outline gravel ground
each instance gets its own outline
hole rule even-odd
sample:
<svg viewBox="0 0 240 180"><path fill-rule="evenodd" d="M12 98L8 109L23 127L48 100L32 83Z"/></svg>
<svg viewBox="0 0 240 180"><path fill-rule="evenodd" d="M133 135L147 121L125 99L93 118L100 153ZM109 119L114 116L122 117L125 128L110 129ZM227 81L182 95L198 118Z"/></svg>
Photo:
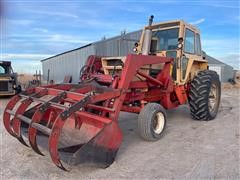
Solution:
<svg viewBox="0 0 240 180"><path fill-rule="evenodd" d="M187 106L182 106L177 109L168 111L168 122L165 134L162 139L156 142L148 142L144 141L137 135L136 128L137 114L122 113L120 117L120 125L123 131L124 136L123 141L115 161L109 168L105 169L83 165L75 167L69 172L65 172L54 166L49 158L40 156L34 153L31 149L21 145L16 139L7 134L3 126L2 119L2 113L9 99L0 99L0 116L1 120L0 124L1 142L0 146L1 156L0 166L1 170L0 174L1 180L10 179L106 179L116 179L125 178L142 179L163 178L167 179L171 178L184 179L207 179L211 178L232 179L240 179L240 142L239 91L235 89L225 90L222 95L221 105L218 116L215 120L207 122L200 122L192 120Z"/></svg>

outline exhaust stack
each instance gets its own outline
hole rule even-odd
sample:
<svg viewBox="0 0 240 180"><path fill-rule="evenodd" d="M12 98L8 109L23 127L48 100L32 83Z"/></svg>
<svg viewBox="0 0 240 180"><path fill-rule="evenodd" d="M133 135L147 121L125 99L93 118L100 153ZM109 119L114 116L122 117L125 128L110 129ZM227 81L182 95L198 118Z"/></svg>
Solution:
<svg viewBox="0 0 240 180"><path fill-rule="evenodd" d="M145 55L149 55L150 51L151 45L152 32L151 28L153 21L154 16L152 14L149 19L148 29L145 30L144 35L144 39L142 47L142 54Z"/></svg>

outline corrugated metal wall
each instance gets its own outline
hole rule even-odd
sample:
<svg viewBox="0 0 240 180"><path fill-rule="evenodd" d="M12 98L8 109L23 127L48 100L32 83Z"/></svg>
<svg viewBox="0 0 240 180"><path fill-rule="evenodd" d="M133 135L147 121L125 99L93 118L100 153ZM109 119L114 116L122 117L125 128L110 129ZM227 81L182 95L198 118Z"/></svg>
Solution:
<svg viewBox="0 0 240 180"><path fill-rule="evenodd" d="M234 72L233 67L221 62L218 60L212 57L207 55L206 58L208 60L209 66L217 66L221 68L221 81L224 82L228 82L229 79L233 79L234 75Z"/></svg>
<svg viewBox="0 0 240 180"><path fill-rule="evenodd" d="M140 39L141 33L143 31L134 31L136 32L126 33L128 34L123 34L120 36L112 38L94 43L96 51L96 55L105 56L123 56L129 53L131 53L135 43Z"/></svg>
<svg viewBox="0 0 240 180"><path fill-rule="evenodd" d="M224 68L223 66L222 77L223 77L222 80L224 82L228 82L230 78L231 79L234 79L234 71L233 67L230 66L225 64Z"/></svg>
<svg viewBox="0 0 240 180"><path fill-rule="evenodd" d="M91 45L58 55L55 56L42 61L43 75L43 79L47 81L48 70L49 68L50 72L49 80L53 80L56 82L62 82L66 75L71 75L73 78L73 82L79 82L79 75L80 69L85 63L89 55L110 56L123 56L131 52L134 46L135 42L139 40L141 35L141 31L136 31L105 40L99 41L92 44Z"/></svg>
<svg viewBox="0 0 240 180"><path fill-rule="evenodd" d="M95 50L94 46L90 45L89 46L69 52L63 54L43 61L42 60L43 78L45 80L47 80L48 70L50 70L50 73L49 80L53 80L56 82L62 82L65 76L67 75L71 75L73 79L73 82L77 82L79 80L79 76L80 68L84 65L86 60L89 55L95 54Z"/></svg>

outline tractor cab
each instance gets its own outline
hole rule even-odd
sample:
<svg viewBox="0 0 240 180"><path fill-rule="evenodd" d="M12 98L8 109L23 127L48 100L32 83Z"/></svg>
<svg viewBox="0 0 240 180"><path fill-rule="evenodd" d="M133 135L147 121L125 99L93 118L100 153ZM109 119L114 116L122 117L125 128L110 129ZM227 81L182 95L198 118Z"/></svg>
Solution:
<svg viewBox="0 0 240 180"><path fill-rule="evenodd" d="M0 75L6 74L10 74L13 73L12 67L11 66L11 62L5 61L0 61Z"/></svg>
<svg viewBox="0 0 240 180"><path fill-rule="evenodd" d="M165 57L169 57L174 58L174 61L172 69L172 76L176 83L181 83L186 82L188 77L186 77L187 69L189 63L189 70L190 72L191 66L192 61L197 61L206 62L202 56L201 43L200 38L200 34L199 30L195 27L181 20L177 20L160 23L152 24L153 20L153 16L151 16L149 20L149 25L144 28L140 41L140 42L135 44L136 47L134 49L135 53L139 54L148 55L153 55ZM159 70L163 68L163 64L159 64L152 68L150 72L154 76Z"/></svg>
<svg viewBox="0 0 240 180"><path fill-rule="evenodd" d="M170 74L174 82L174 84L178 84L182 85L189 82L197 75L198 71L203 69L207 69L208 64L204 57L203 59L201 47L200 34L199 30L195 27L181 20L177 20L153 24L153 15L149 19L149 24L143 28L142 34L139 42L135 42L135 47L133 48L133 52L138 55L155 56L173 58L174 60L172 64L171 70ZM105 75L120 75L123 67L125 63L126 56L121 57L102 57L101 59L103 71ZM149 75L154 78L162 71L164 67L164 63L155 64L147 65L141 67L140 71ZM133 79L132 81L139 80L139 77Z"/></svg>

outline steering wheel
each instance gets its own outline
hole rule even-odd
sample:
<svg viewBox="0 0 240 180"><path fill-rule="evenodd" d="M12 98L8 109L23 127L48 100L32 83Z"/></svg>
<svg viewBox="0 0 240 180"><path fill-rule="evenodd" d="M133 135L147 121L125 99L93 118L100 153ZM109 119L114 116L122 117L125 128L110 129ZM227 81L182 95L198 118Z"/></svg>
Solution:
<svg viewBox="0 0 240 180"><path fill-rule="evenodd" d="M112 76L114 76L116 71L116 66L122 66L122 69L124 67L124 63L121 61L116 61L114 64L114 68L112 72Z"/></svg>
<svg viewBox="0 0 240 180"><path fill-rule="evenodd" d="M91 75L95 73L96 73L96 68L94 64L90 65L85 65L81 68L80 73L80 80L84 80L89 78L90 76Z"/></svg>

